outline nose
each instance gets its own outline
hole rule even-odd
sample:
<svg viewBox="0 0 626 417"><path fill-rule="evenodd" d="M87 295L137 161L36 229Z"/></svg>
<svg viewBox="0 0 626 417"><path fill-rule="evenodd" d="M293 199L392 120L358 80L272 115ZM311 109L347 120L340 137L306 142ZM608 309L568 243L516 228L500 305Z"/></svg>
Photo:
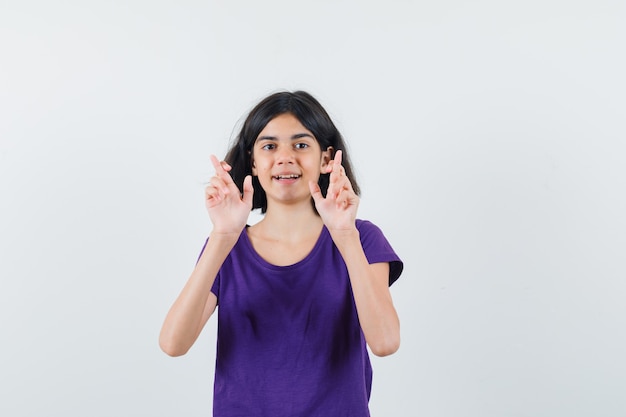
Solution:
<svg viewBox="0 0 626 417"><path fill-rule="evenodd" d="M293 164L295 159L294 152L291 148L287 147L281 147L276 154L276 161L279 165L286 164Z"/></svg>

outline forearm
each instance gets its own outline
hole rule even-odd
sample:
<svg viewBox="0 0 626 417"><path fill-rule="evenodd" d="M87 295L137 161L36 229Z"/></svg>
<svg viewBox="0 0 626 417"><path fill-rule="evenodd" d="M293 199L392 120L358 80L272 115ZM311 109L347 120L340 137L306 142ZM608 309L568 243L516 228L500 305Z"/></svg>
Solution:
<svg viewBox="0 0 626 417"><path fill-rule="evenodd" d="M399 319L392 300L388 285L389 265L385 263L370 265L367 260L360 241L358 229L350 231L344 231L340 233L334 233L333 239L341 254L347 267L360 323L367 343L373 353L379 356L385 356L393 353L398 349L400 341L400 330Z"/></svg>
<svg viewBox="0 0 626 417"><path fill-rule="evenodd" d="M207 320L214 310L215 305L207 305L215 278L222 264L236 242L238 236L211 235L200 258L181 292L168 312L161 330L159 341L161 348L168 354L172 356L179 356L187 352L194 343Z"/></svg>

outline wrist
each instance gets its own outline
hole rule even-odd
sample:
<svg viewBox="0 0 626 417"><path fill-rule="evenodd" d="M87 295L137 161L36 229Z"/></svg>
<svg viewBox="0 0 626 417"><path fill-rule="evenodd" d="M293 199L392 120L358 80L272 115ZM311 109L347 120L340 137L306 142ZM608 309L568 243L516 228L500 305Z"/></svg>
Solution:
<svg viewBox="0 0 626 417"><path fill-rule="evenodd" d="M241 231L237 232L228 232L216 230L211 230L209 237L209 241L212 241L216 243L230 244L234 244L239 238L241 234Z"/></svg>
<svg viewBox="0 0 626 417"><path fill-rule="evenodd" d="M350 228L344 229L329 229L330 234L336 246L340 248L344 245L349 244L356 242L360 242L360 234L357 228L355 226Z"/></svg>

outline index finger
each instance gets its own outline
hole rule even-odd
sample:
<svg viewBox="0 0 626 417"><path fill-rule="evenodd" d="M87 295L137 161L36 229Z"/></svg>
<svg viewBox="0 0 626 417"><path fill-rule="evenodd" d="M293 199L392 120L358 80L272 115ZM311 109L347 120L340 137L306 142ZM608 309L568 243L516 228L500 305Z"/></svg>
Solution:
<svg viewBox="0 0 626 417"><path fill-rule="evenodd" d="M215 170L218 175L223 171L223 167L222 167L220 162L215 155L211 154L210 157L211 162Z"/></svg>
<svg viewBox="0 0 626 417"><path fill-rule="evenodd" d="M332 170L335 173L340 173L342 158L342 152L341 150L337 150L334 156Z"/></svg>
<svg viewBox="0 0 626 417"><path fill-rule="evenodd" d="M221 174L228 172L231 168L229 164L224 161L219 161L217 157L211 153L210 157L212 164L215 169L216 174L217 176L221 176Z"/></svg>
<svg viewBox="0 0 626 417"><path fill-rule="evenodd" d="M215 155L211 154L210 157L211 162L215 170L215 176L221 179L227 186L235 183L228 171L232 170L230 165L224 161L219 161ZM227 188L223 191L227 193Z"/></svg>

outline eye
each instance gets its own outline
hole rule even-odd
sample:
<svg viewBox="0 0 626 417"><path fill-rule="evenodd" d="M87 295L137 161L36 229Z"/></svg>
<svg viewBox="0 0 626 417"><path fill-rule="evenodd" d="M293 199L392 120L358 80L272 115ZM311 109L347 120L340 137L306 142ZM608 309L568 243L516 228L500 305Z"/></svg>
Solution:
<svg viewBox="0 0 626 417"><path fill-rule="evenodd" d="M275 144L271 143L267 143L260 148L263 150L271 150L275 149Z"/></svg>
<svg viewBox="0 0 626 417"><path fill-rule="evenodd" d="M309 144L302 142L298 142L300 143L297 143L293 146L297 149L305 149L309 147Z"/></svg>

